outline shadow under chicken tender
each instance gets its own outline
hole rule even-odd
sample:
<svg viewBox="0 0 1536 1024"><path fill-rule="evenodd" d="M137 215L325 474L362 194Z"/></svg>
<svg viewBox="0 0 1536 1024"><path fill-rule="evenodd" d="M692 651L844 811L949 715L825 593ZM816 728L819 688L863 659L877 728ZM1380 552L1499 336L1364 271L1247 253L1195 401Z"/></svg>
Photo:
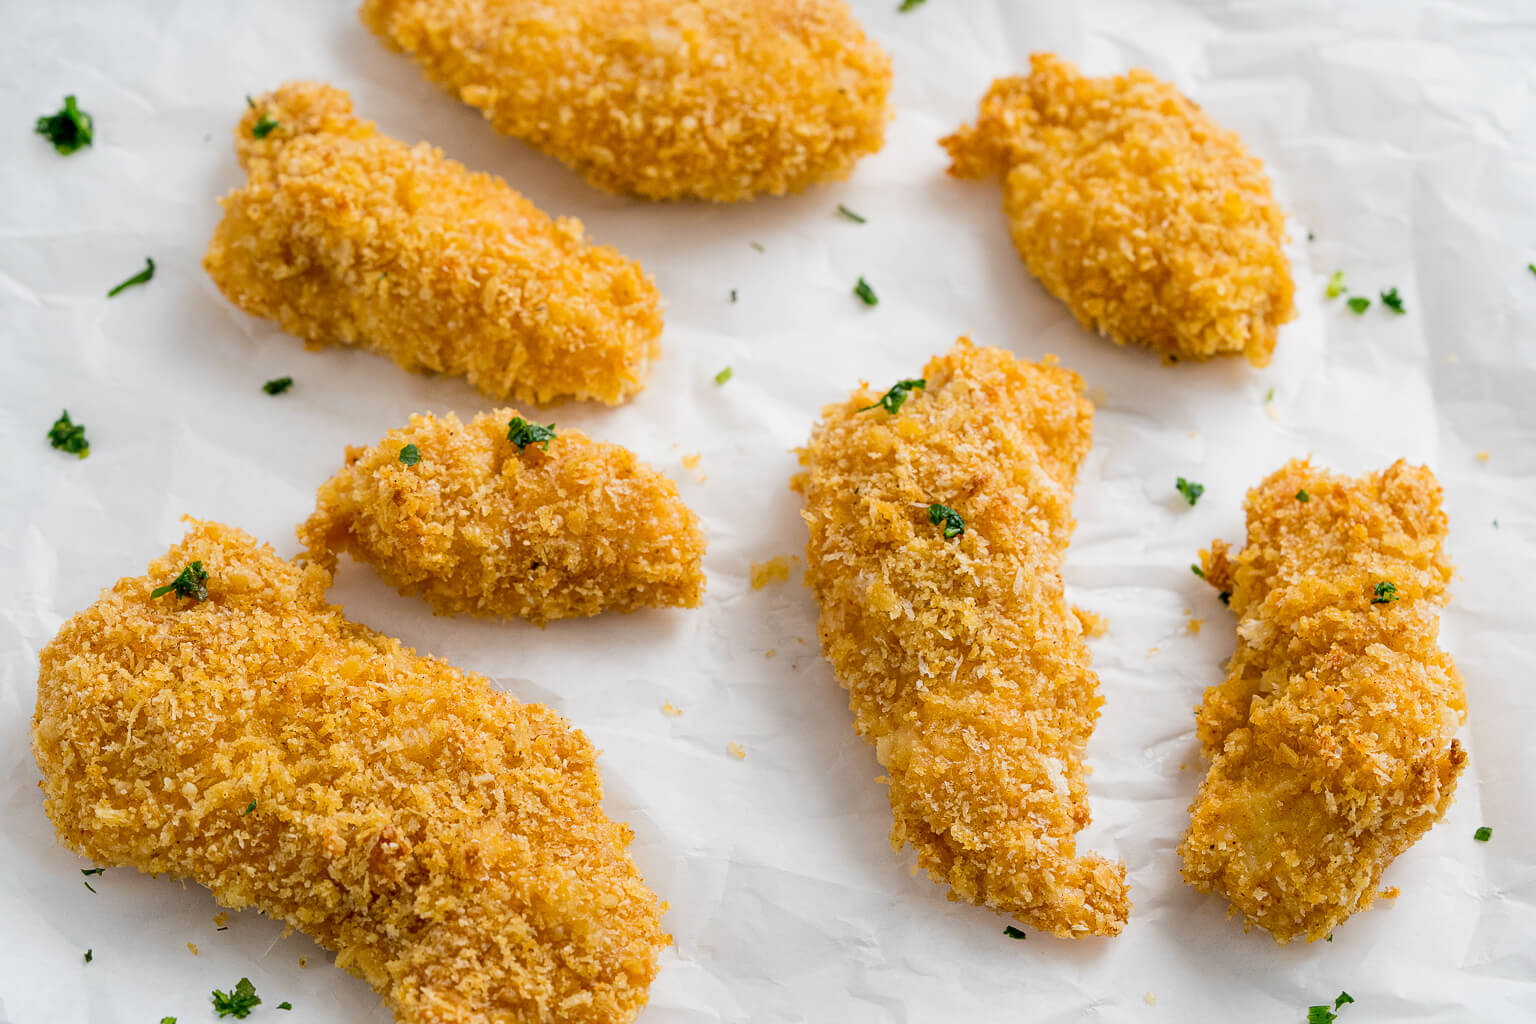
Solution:
<svg viewBox="0 0 1536 1024"><path fill-rule="evenodd" d="M361 19L387 46L416 58L426 76L483 113L497 130L522 140L577 170L599 188L650 199L744 200L763 193L778 195L849 176L857 160L881 148L891 81L890 59L864 33L842 0L561 0L363 0Z"/></svg>
<svg viewBox="0 0 1536 1024"><path fill-rule="evenodd" d="M1079 621L1064 598L1060 565L1072 528L1070 500L1079 464L1090 447L1092 410L1077 375L1047 360L1036 365L962 339L952 352L929 361L922 380L903 382L906 397L900 403L863 389L824 410L801 460L806 469L793 482L806 500L807 579L819 602L822 649L849 695L857 732L873 743L890 787L893 848L910 843L933 880L950 886L949 898L986 906L1060 937L1118 934L1130 913L1124 865L1076 849L1075 834L1089 823L1083 755L1102 702Z"/></svg>
<svg viewBox="0 0 1536 1024"><path fill-rule="evenodd" d="M319 566L296 567L237 529L196 522L186 537L138 578L125 578L67 622L42 652L32 738L48 815L63 845L101 864L194 879L230 908L257 907L337 952L336 964L369 982L402 1024L624 1024L640 1013L665 943L660 906L625 850L633 833L604 815L593 747L557 713L492 689L489 683L349 620L322 596L331 579ZM193 563L206 574L206 600L152 592Z"/></svg>
<svg viewBox="0 0 1536 1024"><path fill-rule="evenodd" d="M372 123L355 117L347 93L319 83L290 83L253 101L237 129L237 151L248 181L220 201L225 210L203 264L226 298L248 313L269 319L313 345L352 344L387 356L408 370L461 375L486 395L544 403L568 397L618 404L641 390L662 329L658 292L639 267L609 247L591 245L575 218L551 219L497 177L469 171L426 143L411 146L378 133Z"/></svg>
<svg viewBox="0 0 1536 1024"><path fill-rule="evenodd" d="M1249 925L1258 924L1282 944L1302 935L1314 941L1375 900L1384 870L1446 814L1467 757L1454 736L1467 714L1463 684L1451 657L1438 646L1439 613L1453 569L1442 550L1447 528L1439 487L1431 471L1399 461L1386 470L1355 478L1333 475L1296 459L1270 476L1247 495L1248 543L1234 558L1220 540L1201 556L1206 579L1225 593L1239 619L1237 647L1224 682L1208 689L1197 713L1200 742L1212 765L1192 804L1190 830L1180 846L1186 881L1201 891L1224 893Z"/></svg>
<svg viewBox="0 0 1536 1024"><path fill-rule="evenodd" d="M465 426L453 415L419 414L371 448L348 447L346 466L319 488L315 513L298 531L312 558L332 567L340 550L374 566L380 577L404 594L420 594L439 612L522 617L540 625L551 619L660 606L698 607L706 580L700 567L706 544L698 517L685 506L674 483L621 446L592 440L579 431L560 429L547 441L509 438L514 423L527 423L512 409L477 415ZM409 445L420 460L407 465L400 453Z"/></svg>
<svg viewBox="0 0 1536 1024"><path fill-rule="evenodd" d="M1049 54L1035 54L1029 76L998 79L983 99L978 121L941 141L953 160L949 173L966 178L1002 177L1010 234L1027 267L1084 325L1121 343L1146 346L1171 360L1242 354L1256 367L1269 363L1279 325L1294 317L1294 287L1284 250L1285 222L1261 162L1178 91L1142 69L1104 80L1084 77L1072 65Z"/></svg>

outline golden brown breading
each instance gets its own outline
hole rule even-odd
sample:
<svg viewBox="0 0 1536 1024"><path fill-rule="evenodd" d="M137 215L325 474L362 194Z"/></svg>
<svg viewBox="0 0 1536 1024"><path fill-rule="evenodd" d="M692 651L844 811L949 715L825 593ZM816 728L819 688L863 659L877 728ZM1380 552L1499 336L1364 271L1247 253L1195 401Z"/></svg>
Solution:
<svg viewBox="0 0 1536 1024"><path fill-rule="evenodd" d="M414 414L405 428L391 431L374 447L348 447L345 467L319 488L315 513L297 531L311 558L333 568L339 550L371 564L383 579L404 594L420 594L441 614L461 613L522 617L541 625L550 619L660 606L698 607L706 580L700 568L706 542L697 516L685 506L674 483L621 446L592 440L578 430L559 429L548 450L533 442L520 451L507 437L516 410L504 409L476 416L466 427L453 415ZM421 461L407 466L398 456L407 445L415 445Z"/></svg>
<svg viewBox="0 0 1536 1024"><path fill-rule="evenodd" d="M819 600L822 648L849 694L857 732L872 742L889 779L895 849L909 842L934 880L951 886L950 898L985 905L1059 937L1116 934L1130 911L1123 865L1077 851L1074 837L1089 821L1082 755L1102 703L1079 620L1064 598L1059 565L1072 528L1070 499L1079 463L1090 447L1092 410L1077 375L1047 361L1037 365L961 340L954 350L927 363L924 389L914 389L895 415L869 405L881 397L864 385L845 402L827 406L800 461L808 468L793 483L806 499L808 581ZM947 505L963 518L964 532L948 540L930 517L931 504Z"/></svg>
<svg viewBox="0 0 1536 1024"><path fill-rule="evenodd" d="M650 199L742 200L764 193L778 195L848 176L857 160L881 148L892 74L888 57L864 33L842 0L561 0L364 0L360 17L387 46L416 58L426 76L483 113L497 130L525 141L575 169L600 188Z"/></svg>
<svg viewBox="0 0 1536 1024"><path fill-rule="evenodd" d="M256 906L337 952L337 964L370 983L402 1024L616 1024L633 1020L644 1004L662 946L661 907L625 851L633 833L604 815L593 747L557 713L492 689L488 682L348 620L322 597L330 578L320 567L297 568L239 530L199 522L142 577L124 579L71 619L42 652L32 738L49 816L63 845L100 863L199 881L226 907ZM208 572L206 601L150 594L195 559Z"/></svg>
<svg viewBox="0 0 1536 1024"><path fill-rule="evenodd" d="M1238 617L1238 645L1223 683L1208 689L1197 714L1200 740L1212 766L1191 807L1191 829L1181 845L1185 879L1199 890L1224 893L1248 923L1266 927L1280 944L1302 935L1314 941L1375 900L1384 869L1445 814L1467 757L1453 736L1466 714L1464 686L1452 660L1437 644L1439 612L1453 570L1442 549L1447 527L1438 484L1429 469L1403 463L1357 478L1333 475L1296 459L1267 478L1247 496L1248 541L1234 559L1220 540L1201 556L1206 579L1225 593Z"/></svg>
<svg viewBox="0 0 1536 1024"><path fill-rule="evenodd" d="M997 79L982 102L979 121L942 140L953 161L950 173L964 178L1003 178L1005 210L1013 240L1030 271L1087 326L1121 343L1141 344L1171 359L1242 353L1257 367L1269 363L1279 325L1294 317L1292 278L1283 250L1284 220L1260 161L1170 85L1139 69L1111 79L1083 78L1072 65L1049 54L1035 54L1029 76Z"/></svg>
<svg viewBox="0 0 1536 1024"><path fill-rule="evenodd" d="M386 355L408 370L466 375L470 384L491 397L546 402L567 396L618 404L641 389L662 328L658 292L639 266L610 248L587 243L578 219L551 219L498 178L469 171L424 142L413 147L378 133L372 123L355 118L347 93L319 83L290 83L254 101L237 128L237 150L248 181L220 201L225 210L203 265L230 302L316 345L350 343ZM251 133L262 118L277 124L260 140Z"/></svg>

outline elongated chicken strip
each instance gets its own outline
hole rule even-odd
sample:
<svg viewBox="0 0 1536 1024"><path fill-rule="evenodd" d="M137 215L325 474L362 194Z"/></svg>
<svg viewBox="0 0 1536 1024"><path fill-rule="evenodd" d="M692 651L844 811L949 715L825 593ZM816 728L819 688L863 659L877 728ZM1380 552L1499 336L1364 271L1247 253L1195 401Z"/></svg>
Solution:
<svg viewBox="0 0 1536 1024"><path fill-rule="evenodd" d="M797 191L815 183L847 178L857 160L881 148L892 76L888 57L864 33L842 0L560 0L363 0L361 20L389 46L416 59L426 76L483 113L494 127L562 161L602 189L655 200L690 199L733 201Z"/></svg>
<svg viewBox="0 0 1536 1024"><path fill-rule="evenodd" d="M319 567L298 568L240 531L214 523L199 523L143 576L123 579L65 625L42 652L32 739L48 813L63 845L99 863L195 880L229 908L256 906L337 952L337 965L369 982L401 1024L616 1024L632 1021L643 1006L664 944L660 906L625 850L632 832L604 815L593 747L559 715L492 689L489 683L353 622L322 598L330 577Z"/></svg>
<svg viewBox="0 0 1536 1024"><path fill-rule="evenodd" d="M466 426L454 416L413 415L405 428L392 431L373 448L348 447L346 466L320 488L315 513L298 531L312 558L332 567L340 550L368 563L403 594L419 593L439 612L522 617L541 625L550 619L661 606L697 607L706 581L700 567L706 544L698 517L685 506L673 482L618 445L591 440L580 432L529 423L512 409L478 415Z"/></svg>
<svg viewBox="0 0 1536 1024"><path fill-rule="evenodd" d="M1028 269L1088 327L1120 343L1146 346L1172 361L1242 353L1255 367L1268 364L1280 325L1294 317L1294 286L1283 248L1285 221L1261 162L1172 86L1141 70L1105 79L1084 78L1072 65L1049 54L1035 54L1029 76L998 79L982 101L979 120L941 141L954 161L950 173L965 178L1002 178L1009 232Z"/></svg>
<svg viewBox="0 0 1536 1024"><path fill-rule="evenodd" d="M794 485L805 497L809 531L807 580L820 604L822 648L849 695L857 732L874 744L890 786L893 848L910 843L934 880L950 886L950 898L986 906L1061 937L1119 933L1130 910L1123 865L1076 849L1074 835L1089 823L1083 754L1102 702L1079 621L1065 601L1059 566L1072 529L1070 499L1079 464L1090 447L1092 410L1077 375L1048 361L1035 365L962 339L952 351L929 362L921 379L901 382L883 397L863 386L845 402L828 406L813 432Z"/></svg>
<svg viewBox="0 0 1536 1024"><path fill-rule="evenodd" d="M617 404L641 390L662 329L658 292L639 266L609 247L591 245L577 219L551 219L498 178L469 171L426 143L411 146L378 133L372 123L353 117L350 97L341 90L315 83L291 83L252 101L237 129L237 151L248 181L220 201L225 210L203 265L228 300L247 312L273 321L313 345L352 344L387 356L406 369L466 376L471 385L490 396L543 403L570 397Z"/></svg>
<svg viewBox="0 0 1536 1024"><path fill-rule="evenodd" d="M1467 756L1453 736L1466 717L1464 686L1451 657L1437 645L1439 614L1453 570L1442 549L1447 529L1439 486L1429 469L1401 463L1357 478L1333 475L1297 459L1284 466L1248 493L1248 544L1234 557L1220 540L1201 556L1205 578L1225 594L1239 619L1237 647L1224 682L1208 689L1197 713L1200 741L1212 765L1191 807L1191 829L1180 847L1186 881L1199 890L1224 894L1249 925L1261 925L1281 944L1302 935L1314 941L1375 901L1385 869L1446 814Z"/></svg>

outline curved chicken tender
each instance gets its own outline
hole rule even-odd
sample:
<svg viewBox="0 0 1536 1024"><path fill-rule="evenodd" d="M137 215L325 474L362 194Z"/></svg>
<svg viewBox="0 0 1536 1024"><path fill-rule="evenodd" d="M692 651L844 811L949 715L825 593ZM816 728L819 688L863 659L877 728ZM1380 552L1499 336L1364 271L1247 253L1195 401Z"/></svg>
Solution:
<svg viewBox="0 0 1536 1024"><path fill-rule="evenodd" d="M237 130L237 150L248 181L220 201L225 210L203 264L226 298L248 313L268 318L312 345L353 344L387 356L406 369L467 376L470 384L489 396L545 403L566 396L618 404L641 389L662 328L658 292L640 268L610 248L588 244L578 219L552 220L498 178L469 171L424 142L413 147L378 133L372 123L355 118L347 93L319 83L290 83L252 102Z"/></svg>
<svg viewBox="0 0 1536 1024"><path fill-rule="evenodd" d="M593 748L582 734L545 706L521 703L473 676L347 619L322 597L330 578L319 567L297 568L237 529L199 522L142 577L124 579L71 619L42 651L32 738L49 816L63 845L100 863L196 880L228 907L256 906L337 952L336 964L370 983L402 1024L621 1024L640 1013L665 943L660 906L625 850L633 833L604 815ZM207 574L206 601L150 593L196 560Z"/></svg>
<svg viewBox="0 0 1536 1024"><path fill-rule="evenodd" d="M951 886L950 898L985 905L1058 937L1118 934L1130 911L1123 865L1076 849L1074 834L1089 823L1082 755L1102 703L1079 621L1064 599L1059 565L1071 531L1070 498L1079 463L1090 447L1092 409L1078 376L1047 361L1037 365L962 340L951 352L928 362L924 379L893 415L869 405L880 397L863 387L845 402L826 407L801 461L807 468L793 484L806 497L807 577L821 608L820 634L824 651L849 694L857 732L873 743L890 785L893 848L909 842L934 880ZM963 533L950 538L930 510L934 504L950 507L963 518Z"/></svg>
<svg viewBox="0 0 1536 1024"><path fill-rule="evenodd" d="M1447 528L1439 487L1430 470L1401 463L1353 480L1293 460L1248 493L1248 544L1234 559L1220 540L1201 556L1207 580L1225 592L1238 619L1238 644L1225 682L1208 689L1197 714L1201 744L1212 766L1191 807L1191 829L1181 845L1185 879L1198 890L1224 893L1249 924L1267 928L1280 944L1302 935L1314 941L1375 900L1384 869L1446 813L1467 757L1453 736L1466 713L1464 686L1452 660L1437 644L1439 612L1453 570L1442 549Z"/></svg>
<svg viewBox="0 0 1536 1024"><path fill-rule="evenodd" d="M497 130L522 140L575 169L600 188L650 199L744 200L762 193L778 195L849 176L857 160L881 148L891 81L890 59L864 34L843 0L561 0L363 0L361 20L389 46L416 58L426 76L483 113Z"/></svg>
<svg viewBox="0 0 1536 1024"><path fill-rule="evenodd" d="M419 593L440 613L517 616L542 625L550 619L660 606L698 607L706 580L700 568L706 542L697 516L685 506L674 483L620 446L591 440L579 431L561 429L551 442L529 441L521 451L507 436L516 411L505 409L476 416L466 427L451 413L441 417L419 414L371 448L348 447L346 467L320 487L315 513L298 531L312 557L332 567L341 549L374 566L381 577L404 594ZM421 461L407 466L399 456L406 445L415 445Z"/></svg>
<svg viewBox="0 0 1536 1024"><path fill-rule="evenodd" d="M996 80L982 102L979 120L941 141L954 161L949 173L966 178L1003 178L1005 211L1013 241L1031 272L1087 326L1117 341L1147 346L1170 360L1242 353L1257 367L1269 363L1279 325L1294 317L1293 284L1283 249L1284 220L1260 161L1170 85L1139 69L1112 79L1083 78L1072 65L1049 54L1035 54L1030 75Z"/></svg>

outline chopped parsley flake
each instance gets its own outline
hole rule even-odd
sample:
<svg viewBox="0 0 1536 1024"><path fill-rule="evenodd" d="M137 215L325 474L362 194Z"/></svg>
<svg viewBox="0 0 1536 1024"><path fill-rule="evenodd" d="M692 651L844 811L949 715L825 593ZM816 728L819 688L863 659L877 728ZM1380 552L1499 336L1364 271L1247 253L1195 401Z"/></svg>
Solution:
<svg viewBox="0 0 1536 1024"><path fill-rule="evenodd" d="M1299 502L1305 503L1311 500L1308 492L1304 489L1299 489L1294 498Z"/></svg>
<svg viewBox="0 0 1536 1024"><path fill-rule="evenodd" d="M1230 606L1230 600L1232 595L1230 591L1220 591L1217 598L1225 605Z"/></svg>
<svg viewBox="0 0 1536 1024"><path fill-rule="evenodd" d="M232 991L227 993L220 990L213 990L211 997L213 1006L219 1018L230 1017L241 1019L248 1017L254 1008L262 1002L256 994L253 983L247 977L242 977L237 983Z"/></svg>
<svg viewBox="0 0 1536 1024"><path fill-rule="evenodd" d="M94 894L97 893L93 886L90 885L89 881L83 880L83 884L88 890Z"/></svg>
<svg viewBox="0 0 1536 1024"><path fill-rule="evenodd" d="M901 13L905 13L916 9L926 2L926 0L901 0L901 3L897 10Z"/></svg>
<svg viewBox="0 0 1536 1024"><path fill-rule="evenodd" d="M257 807L257 800L252 799L242 813L242 817L250 815Z"/></svg>
<svg viewBox="0 0 1536 1024"><path fill-rule="evenodd" d="M1023 940L1027 938L1027 934L1022 930L1012 925L1007 925L1004 931L1005 936L1017 940Z"/></svg>
<svg viewBox="0 0 1536 1024"><path fill-rule="evenodd" d="M863 276L860 276L853 290L853 294L865 304L872 307L878 305L878 297Z"/></svg>
<svg viewBox="0 0 1536 1024"><path fill-rule="evenodd" d="M861 224L867 223L867 218L853 211L844 205L840 203L837 208L838 212L846 218L856 223Z"/></svg>
<svg viewBox="0 0 1536 1024"><path fill-rule="evenodd" d="M1390 603L1399 600L1400 596L1396 585L1389 581L1383 581L1375 584L1373 597L1371 602L1373 605Z"/></svg>
<svg viewBox="0 0 1536 1024"><path fill-rule="evenodd" d="M714 376L714 380L717 386L724 384L732 378L733 374L733 368L727 365Z"/></svg>
<svg viewBox="0 0 1536 1024"><path fill-rule="evenodd" d="M1346 1004L1355 1002L1354 998L1346 991L1341 991L1340 995L1335 999L1334 1004L1335 1010Z"/></svg>
<svg viewBox="0 0 1536 1024"><path fill-rule="evenodd" d="M91 963L93 960L93 950L89 948L84 952L84 963Z"/></svg>
<svg viewBox="0 0 1536 1024"><path fill-rule="evenodd" d="M1359 296L1354 296L1347 300L1348 308L1357 315L1363 314L1370 305L1370 299Z"/></svg>
<svg viewBox="0 0 1536 1024"><path fill-rule="evenodd" d="M1474 833L1474 840L1480 842L1488 842L1491 838L1493 830L1488 826L1480 826Z"/></svg>
<svg viewBox="0 0 1536 1024"><path fill-rule="evenodd" d="M279 395L289 390L292 386L294 382L292 376L284 376L267 381L263 384L262 389L267 395Z"/></svg>
<svg viewBox="0 0 1536 1024"><path fill-rule="evenodd" d="M1199 578L1204 579L1206 578L1203 569L1197 563L1191 563L1190 568L1191 572Z"/></svg>
<svg viewBox="0 0 1536 1024"><path fill-rule="evenodd" d="M760 253L765 252L765 247L759 242L754 240L749 243L754 250Z"/></svg>
<svg viewBox="0 0 1536 1024"><path fill-rule="evenodd" d="M1379 293L1382 303L1394 312L1401 315L1406 313L1404 303L1395 286Z"/></svg>
<svg viewBox="0 0 1536 1024"><path fill-rule="evenodd" d="M276 1008L280 1010L291 1011L292 1009L292 1002L285 1001L278 1003Z"/></svg>
<svg viewBox="0 0 1536 1024"><path fill-rule="evenodd" d="M112 288L107 294L108 298L114 297L121 292L129 287L146 283L153 278L155 270L154 261L146 256L146 268Z"/></svg>
<svg viewBox="0 0 1536 1024"><path fill-rule="evenodd" d="M1337 1014L1326 1004L1307 1007L1307 1024L1332 1024L1337 1018Z"/></svg>
<svg viewBox="0 0 1536 1024"><path fill-rule="evenodd" d="M1265 400L1266 404L1273 402L1275 394L1275 389L1271 386L1267 392Z"/></svg>
<svg viewBox="0 0 1536 1024"><path fill-rule="evenodd" d="M85 425L72 423L67 410L63 410L48 432L48 439L52 447L70 454L74 454L83 459L89 455L90 446L85 436Z"/></svg>
<svg viewBox="0 0 1536 1024"><path fill-rule="evenodd" d="M81 869L81 874L85 876L99 876L103 874L106 869L103 867L96 867L89 869Z"/></svg>
<svg viewBox="0 0 1536 1024"><path fill-rule="evenodd" d="M891 387L877 402L855 411L860 412L881 408L893 415L899 411L913 389L925 389L926 381L922 378L901 380Z"/></svg>
<svg viewBox="0 0 1536 1024"><path fill-rule="evenodd" d="M937 526L942 524L943 530L943 536L947 539L951 539L964 533L965 529L964 519L953 509L941 504L931 504L928 509L928 515L930 523Z"/></svg>
<svg viewBox="0 0 1536 1024"><path fill-rule="evenodd" d="M161 1018L160 1024L177 1024L177 1018L173 1016L166 1016Z"/></svg>
<svg viewBox="0 0 1536 1024"><path fill-rule="evenodd" d="M738 293L737 289L731 289L729 294L731 303L737 303L738 299Z"/></svg>
<svg viewBox="0 0 1536 1024"><path fill-rule="evenodd" d="M1528 270L1534 275L1536 275L1536 263L1528 263Z"/></svg>
<svg viewBox="0 0 1536 1024"><path fill-rule="evenodd" d="M79 109L74 95L66 95L62 109L58 113L38 117L35 124L35 133L46 137L60 155L69 155L93 143L93 120L89 114Z"/></svg>
<svg viewBox="0 0 1536 1024"><path fill-rule="evenodd" d="M154 599L173 592L179 597L190 597L200 602L206 601L208 595L205 584L209 577L200 560L195 560L190 563L169 583L153 590L150 596Z"/></svg>
<svg viewBox="0 0 1536 1024"><path fill-rule="evenodd" d="M1202 484L1188 480L1179 476L1176 481L1176 489L1190 506L1195 506L1205 489Z"/></svg>
<svg viewBox="0 0 1536 1024"><path fill-rule="evenodd" d="M259 140L267 138L279 125L278 121L272 118L264 111L252 127L252 136ZM254 110L254 103L247 97L249 103Z"/></svg>
<svg viewBox="0 0 1536 1024"><path fill-rule="evenodd" d="M1346 290L1344 282L1346 273L1342 270L1337 270L1330 277L1325 288L1325 296L1328 298L1336 298Z"/></svg>
<svg viewBox="0 0 1536 1024"><path fill-rule="evenodd" d="M546 426L529 423L521 417L515 417L509 423L507 439L518 447L520 455L531 444L541 444L546 453L549 449L549 442L556 438L555 423Z"/></svg>
<svg viewBox="0 0 1536 1024"><path fill-rule="evenodd" d="M421 460L421 455L418 446L413 443L404 446L399 450L398 457L399 462L407 466L416 466Z"/></svg>

